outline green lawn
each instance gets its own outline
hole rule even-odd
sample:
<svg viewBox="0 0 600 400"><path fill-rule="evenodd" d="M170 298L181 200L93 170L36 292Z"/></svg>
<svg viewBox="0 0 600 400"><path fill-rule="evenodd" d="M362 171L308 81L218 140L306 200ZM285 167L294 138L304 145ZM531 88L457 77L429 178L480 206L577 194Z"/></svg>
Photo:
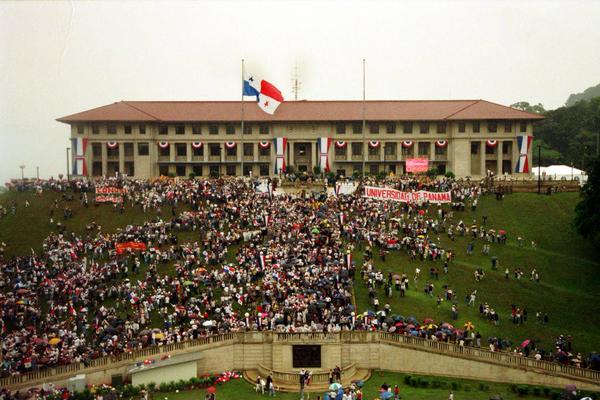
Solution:
<svg viewBox="0 0 600 400"><path fill-rule="evenodd" d="M411 261L402 250L389 253L384 264L375 250L375 266L386 272L407 274L412 279L416 267L421 268L421 277L416 286L412 286L404 299L395 290L391 299L384 296L383 290L377 291L381 308L387 302L392 306L392 312L406 316L415 316L420 320L430 317L437 321L451 321L450 304L444 301L439 309L434 299L424 294L423 287L429 280L435 284L435 295L443 293L443 285L449 285L458 295L459 318L454 325L461 326L467 321L472 321L484 337L497 336L510 339L515 343L528 338L541 340L542 347L552 349L553 337L561 333L573 335L574 349L584 351L598 350L600 342L600 318L599 312L600 296L599 251L576 234L571 223L578 194L572 192L550 196L531 194L512 194L500 202L491 197L484 198L476 211L455 212L455 223L462 219L469 227L475 218L479 224L483 215L488 216L487 227L497 229L505 229L510 237L506 245L491 243L491 254L485 257L481 251L483 241L475 240L475 252L470 256L466 254L466 245L472 239L459 237L452 243L445 234L439 234L443 247L456 250L456 261L450 264L449 275L444 275L441 261ZM496 327L479 316L479 302L488 302L500 315L500 325ZM355 293L359 312L368 309L368 291L360 277L356 280ZM528 308L529 320L521 326L514 325L509 319L512 304ZM478 291L476 307L467 307L463 298L474 289ZM545 326L536 322L535 311L548 312L550 324ZM475 282L474 269L482 267L487 275L481 282ZM434 264L441 271L439 280L430 279L428 272ZM540 284L529 280L529 273L534 267L540 272ZM525 278L515 280L511 272L518 267L525 271ZM501 265L498 271L491 270L491 256L497 256ZM516 236L523 236L525 244L522 248L517 245ZM505 280L504 267L511 269L510 280ZM362 253L358 250L354 256L360 261ZM532 249L531 240L536 241L537 247Z"/></svg>
<svg viewBox="0 0 600 400"><path fill-rule="evenodd" d="M521 396L511 390L511 386L506 384L486 383L480 386L480 382L471 380L410 375L411 379L419 379L427 382L427 387L421 387L423 383L415 388L405 383L406 374L377 371L374 371L372 376L365 384L363 388L363 400L379 399L379 390L382 384L394 385L399 384L401 398L405 400L444 400L448 398L449 391L453 390L455 400L486 400L499 393L504 400L523 399L543 399L543 389L539 389L540 395L533 395L533 387L529 388L529 395ZM254 391L254 387L241 379L217 386L216 400L237 400L241 399L248 400L265 399L269 396L259 394ZM188 391L161 393L154 393L153 400L192 400L204 399L206 390L192 390ZM299 393L282 393L276 393L276 399L287 400L299 400ZM316 400L319 395L323 398L323 393L310 393L310 400Z"/></svg>

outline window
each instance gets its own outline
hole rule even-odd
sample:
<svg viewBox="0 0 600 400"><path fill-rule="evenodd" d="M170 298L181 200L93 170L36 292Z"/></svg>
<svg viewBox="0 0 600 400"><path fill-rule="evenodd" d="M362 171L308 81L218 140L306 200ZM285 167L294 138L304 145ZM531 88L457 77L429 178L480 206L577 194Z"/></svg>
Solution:
<svg viewBox="0 0 600 400"><path fill-rule="evenodd" d="M114 124L108 124L107 127L107 133L110 134L116 134L116 125Z"/></svg>
<svg viewBox="0 0 600 400"><path fill-rule="evenodd" d="M169 174L169 166L167 165L160 165L159 168L159 175L164 176L168 176Z"/></svg>
<svg viewBox="0 0 600 400"><path fill-rule="evenodd" d="M235 134L235 126L232 124L227 124L226 127L226 134L231 135Z"/></svg>
<svg viewBox="0 0 600 400"><path fill-rule="evenodd" d="M117 146L113 148L107 147L107 156L110 157L118 157L119 155L119 146Z"/></svg>
<svg viewBox="0 0 600 400"><path fill-rule="evenodd" d="M92 124L92 134L99 134L99 126L96 124Z"/></svg>
<svg viewBox="0 0 600 400"><path fill-rule="evenodd" d="M527 132L527 122L520 122L520 132L523 133Z"/></svg>
<svg viewBox="0 0 600 400"><path fill-rule="evenodd" d="M220 147L218 144L212 144L208 147L210 147L210 156L220 156L221 152Z"/></svg>
<svg viewBox="0 0 600 400"><path fill-rule="evenodd" d="M385 155L389 155L392 156L396 154L397 147L396 143L386 143L384 148L385 154Z"/></svg>
<svg viewBox="0 0 600 400"><path fill-rule="evenodd" d="M176 175L180 177L182 177L186 176L186 166L184 165L176 165Z"/></svg>
<svg viewBox="0 0 600 400"><path fill-rule="evenodd" d="M497 154L496 153L496 147L487 146L486 144L485 149L485 153L489 155Z"/></svg>
<svg viewBox="0 0 600 400"><path fill-rule="evenodd" d="M138 156L148 156L149 154L149 144L146 142L141 142L143 143L138 143Z"/></svg>
<svg viewBox="0 0 600 400"><path fill-rule="evenodd" d="M124 133L127 134L131 134L132 132L132 126L130 125L125 125L124 128Z"/></svg>
<svg viewBox="0 0 600 400"><path fill-rule="evenodd" d="M396 132L396 123L391 122L386 124L386 133L391 134L395 134Z"/></svg>
<svg viewBox="0 0 600 400"><path fill-rule="evenodd" d="M170 146L168 146L165 148L163 148L159 146L159 156L162 157L170 157Z"/></svg>
<svg viewBox="0 0 600 400"><path fill-rule="evenodd" d="M260 164L259 167L259 175L262 176L267 176L269 175L269 171L270 169L268 164Z"/></svg>
<svg viewBox="0 0 600 400"><path fill-rule="evenodd" d="M363 143L359 142L353 142L352 145L352 155L354 155L358 156L363 154Z"/></svg>
<svg viewBox="0 0 600 400"><path fill-rule="evenodd" d="M306 146L303 144L298 144L297 147L297 155L300 156L306 156Z"/></svg>
<svg viewBox="0 0 600 400"><path fill-rule="evenodd" d="M491 120L487 122L487 127L489 132L493 133L497 132L497 121Z"/></svg>
<svg viewBox="0 0 600 400"><path fill-rule="evenodd" d="M77 133L79 134L83 134L84 132L84 126L82 125L77 125Z"/></svg>
<svg viewBox="0 0 600 400"><path fill-rule="evenodd" d="M353 133L356 134L362 134L363 129L363 125L362 122L358 123L359 122L356 122L352 124L353 128Z"/></svg>
<svg viewBox="0 0 600 400"><path fill-rule="evenodd" d="M509 141L504 141L502 144L502 153L505 154L510 154L512 149L511 148L512 143Z"/></svg>
<svg viewBox="0 0 600 400"><path fill-rule="evenodd" d="M462 121L458 122L458 132L460 133L464 133L466 130L466 123Z"/></svg>
<svg viewBox="0 0 600 400"><path fill-rule="evenodd" d="M262 156L270 156L271 152L271 147L269 146L265 148L259 146L259 155Z"/></svg>
<svg viewBox="0 0 600 400"><path fill-rule="evenodd" d="M342 122L338 122L337 124L336 122L336 133L339 134L345 134L346 132L346 124Z"/></svg>
<svg viewBox="0 0 600 400"><path fill-rule="evenodd" d="M142 134L146 134L146 126L144 125L139 125L139 133Z"/></svg>
<svg viewBox="0 0 600 400"><path fill-rule="evenodd" d="M253 130L252 125L250 124L245 124L244 127L244 134L251 135Z"/></svg>
<svg viewBox="0 0 600 400"><path fill-rule="evenodd" d="M435 146L435 154L438 155L445 155L447 147L445 146L443 147Z"/></svg>
<svg viewBox="0 0 600 400"><path fill-rule="evenodd" d="M376 164L371 164L369 167L369 173L372 175L377 175L379 171L379 166Z"/></svg>
<svg viewBox="0 0 600 400"><path fill-rule="evenodd" d="M243 148L243 155L246 156L253 156L254 154L254 144L252 143L244 143Z"/></svg>
<svg viewBox="0 0 600 400"><path fill-rule="evenodd" d="M134 148L133 143L129 142L125 142L127 143L124 143L124 156L128 157L132 157L134 152Z"/></svg>
<svg viewBox="0 0 600 400"><path fill-rule="evenodd" d="M234 165L227 165L226 168L226 174L230 176L235 176L236 174L236 166Z"/></svg>
<svg viewBox="0 0 600 400"><path fill-rule="evenodd" d="M343 147L339 147L335 146L335 148L334 152L336 156L344 156L344 158L347 154L347 147L345 146Z"/></svg>
<svg viewBox="0 0 600 400"><path fill-rule="evenodd" d="M246 176L252 176L253 174L253 166L248 164L244 165L243 175Z"/></svg>
<svg viewBox="0 0 600 400"><path fill-rule="evenodd" d="M92 153L94 157L101 157L102 155L101 143L92 143Z"/></svg>
<svg viewBox="0 0 600 400"><path fill-rule="evenodd" d="M512 131L512 121L505 121L504 124L504 132L507 133L511 133Z"/></svg>
<svg viewBox="0 0 600 400"><path fill-rule="evenodd" d="M159 135L167 135L168 133L168 125L160 125L159 128Z"/></svg>
<svg viewBox="0 0 600 400"><path fill-rule="evenodd" d="M259 133L262 134L268 134L269 132L269 126L266 124L260 124L259 127Z"/></svg>
<svg viewBox="0 0 600 400"><path fill-rule="evenodd" d="M368 154L371 155L375 156L380 154L380 146L376 147L368 146Z"/></svg>
<svg viewBox="0 0 600 400"><path fill-rule="evenodd" d="M430 144L429 142L419 142L418 145L418 155L427 155L429 154Z"/></svg>
<svg viewBox="0 0 600 400"><path fill-rule="evenodd" d="M185 134L185 126L180 124L177 124L175 128L176 132L174 132L178 135L182 135Z"/></svg>
<svg viewBox="0 0 600 400"><path fill-rule="evenodd" d="M438 122L437 125L437 133L446 133L446 122Z"/></svg>
<svg viewBox="0 0 600 400"><path fill-rule="evenodd" d="M176 152L176 156L186 156L187 154L187 144L185 143L177 143L176 145L175 143Z"/></svg>
<svg viewBox="0 0 600 400"><path fill-rule="evenodd" d="M204 155L204 146L202 146L198 148L196 148L192 146L192 152L193 156L200 157Z"/></svg>
<svg viewBox="0 0 600 400"><path fill-rule="evenodd" d="M379 132L379 123L371 123L369 127L370 133L373 134L378 134Z"/></svg>
<svg viewBox="0 0 600 400"><path fill-rule="evenodd" d="M193 124L195 125L192 125L192 134L195 135L200 135L201 133L201 125L197 124Z"/></svg>
<svg viewBox="0 0 600 400"><path fill-rule="evenodd" d="M479 133L480 131L480 121L473 121L472 123L473 133Z"/></svg>
<svg viewBox="0 0 600 400"><path fill-rule="evenodd" d="M471 155L478 155L479 153L480 146L480 142L471 142Z"/></svg>
<svg viewBox="0 0 600 400"><path fill-rule="evenodd" d="M412 134L413 130L413 123L411 122L404 122L403 125L403 133L408 134Z"/></svg>
<svg viewBox="0 0 600 400"><path fill-rule="evenodd" d="M344 169L337 169L336 171L336 175L341 176L346 176L346 170Z"/></svg>
<svg viewBox="0 0 600 400"><path fill-rule="evenodd" d="M218 133L218 125L216 124L210 124L209 127L209 134L213 135L217 135Z"/></svg>
<svg viewBox="0 0 600 400"><path fill-rule="evenodd" d="M226 155L229 156L236 156L237 154L237 146L231 147L233 148L226 147Z"/></svg>
<svg viewBox="0 0 600 400"><path fill-rule="evenodd" d="M413 146L407 147L402 146L402 155L407 156L412 156L413 154Z"/></svg>
<svg viewBox="0 0 600 400"><path fill-rule="evenodd" d="M421 122L419 125L421 134L425 134L429 133L429 123L427 122Z"/></svg>
<svg viewBox="0 0 600 400"><path fill-rule="evenodd" d="M192 168L193 172L195 176L202 176L203 171L202 170L202 166L200 165L194 165Z"/></svg>

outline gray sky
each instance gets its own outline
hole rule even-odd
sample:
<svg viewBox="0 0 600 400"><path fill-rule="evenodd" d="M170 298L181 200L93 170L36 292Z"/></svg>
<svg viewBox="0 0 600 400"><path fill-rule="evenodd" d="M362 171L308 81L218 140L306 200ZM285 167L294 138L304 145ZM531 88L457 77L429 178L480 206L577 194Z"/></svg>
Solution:
<svg viewBox="0 0 600 400"><path fill-rule="evenodd" d="M300 99L361 99L361 59L367 58L367 99L444 99L481 98L507 105L521 100L543 103L548 109L563 105L570 93L579 92L600 81L600 1L417 1L413 2L285 1L271 2L228 1L210 2L143 1L0 2L0 184L20 174L19 165L26 164L25 176L35 176L36 165L44 178L66 171L65 149L68 144L68 126L54 121L58 117L121 100L236 100L240 98L240 58L246 58L246 70L259 74L279 87L287 98L292 98L291 77L297 64L301 82Z"/></svg>

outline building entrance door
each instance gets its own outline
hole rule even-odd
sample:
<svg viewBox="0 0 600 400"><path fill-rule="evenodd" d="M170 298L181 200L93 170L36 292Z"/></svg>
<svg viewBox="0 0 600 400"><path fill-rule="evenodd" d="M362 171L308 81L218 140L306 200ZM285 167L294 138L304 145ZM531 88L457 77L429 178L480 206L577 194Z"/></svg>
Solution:
<svg viewBox="0 0 600 400"><path fill-rule="evenodd" d="M294 143L293 150L293 154L292 165L294 165L298 171L303 172L308 172L312 170L312 147L311 143L305 142L301 142L299 143Z"/></svg>

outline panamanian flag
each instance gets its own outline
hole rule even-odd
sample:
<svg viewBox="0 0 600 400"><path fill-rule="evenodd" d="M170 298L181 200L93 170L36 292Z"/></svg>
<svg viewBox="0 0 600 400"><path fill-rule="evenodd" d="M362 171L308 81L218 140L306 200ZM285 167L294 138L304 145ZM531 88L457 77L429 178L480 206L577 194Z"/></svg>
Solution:
<svg viewBox="0 0 600 400"><path fill-rule="evenodd" d="M252 96L256 97L257 104L266 113L273 115L278 107L284 100L280 90L266 80L263 80L251 74L247 79L244 79L243 90L243 96Z"/></svg>

